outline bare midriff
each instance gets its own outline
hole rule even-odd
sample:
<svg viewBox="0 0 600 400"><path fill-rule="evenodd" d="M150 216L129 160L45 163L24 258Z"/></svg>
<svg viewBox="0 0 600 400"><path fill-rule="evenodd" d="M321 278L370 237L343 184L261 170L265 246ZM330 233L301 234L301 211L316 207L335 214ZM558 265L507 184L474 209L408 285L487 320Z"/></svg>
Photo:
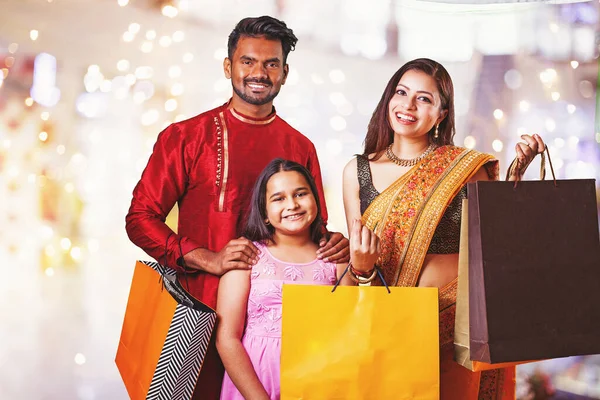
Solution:
<svg viewBox="0 0 600 400"><path fill-rule="evenodd" d="M452 254L428 254L425 258L417 286L422 287L435 287L442 288L458 277L458 253Z"/></svg>

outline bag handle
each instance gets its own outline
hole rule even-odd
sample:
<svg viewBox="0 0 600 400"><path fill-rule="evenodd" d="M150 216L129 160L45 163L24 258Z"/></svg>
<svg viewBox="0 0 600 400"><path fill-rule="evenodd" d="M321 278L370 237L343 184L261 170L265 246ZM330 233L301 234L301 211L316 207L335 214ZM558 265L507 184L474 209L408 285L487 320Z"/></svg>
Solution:
<svg viewBox="0 0 600 400"><path fill-rule="evenodd" d="M549 146L545 145L544 150L541 154L540 175L540 180L545 180L546 174L546 157L544 153L546 153L548 157L548 161L550 165L551 173L553 178L554 186L556 187L558 186L556 180L555 174L548 147ZM506 180L508 180L508 177L512 175L516 176L514 187L516 189L520 180L519 174L514 174L515 170L520 168L520 160L516 157L510 165L507 171Z"/></svg>
<svg viewBox="0 0 600 400"><path fill-rule="evenodd" d="M337 281L335 285L333 287L331 292L333 293L339 285L341 281L348 272L351 267L351 263L348 263L348 265L345 269L343 273ZM374 268L382 282L385 286L389 294L391 294L391 292L377 264Z"/></svg>
<svg viewBox="0 0 600 400"><path fill-rule="evenodd" d="M187 275L187 270L188 268L183 257L181 242L182 238L179 238L178 242L178 246L180 251L180 256L184 273L185 282L187 291L189 292L189 285ZM164 261L164 266L168 268L167 258L168 248L168 243L171 236L175 234L172 231L167 237L165 244ZM159 276L159 281L164 289L164 277L162 273L159 273L160 277Z"/></svg>

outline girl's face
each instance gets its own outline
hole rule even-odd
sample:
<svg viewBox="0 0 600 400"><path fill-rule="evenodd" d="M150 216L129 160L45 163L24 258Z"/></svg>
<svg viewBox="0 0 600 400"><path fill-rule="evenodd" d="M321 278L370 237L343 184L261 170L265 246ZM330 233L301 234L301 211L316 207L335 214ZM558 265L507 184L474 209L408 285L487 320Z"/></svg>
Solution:
<svg viewBox="0 0 600 400"><path fill-rule="evenodd" d="M392 129L396 134L408 137L417 138L426 135L433 127L441 122L447 114L447 110L442 110L441 105L441 100L435 79L422 71L414 70L408 70L401 78L396 87L396 92L388 104L388 116Z"/></svg>
<svg viewBox="0 0 600 400"><path fill-rule="evenodd" d="M294 171L282 171L273 175L266 184L266 213L268 222L272 225L275 230L275 234L294 235L305 234L310 236L310 226L317 216L318 210L315 198L306 179L301 173Z"/></svg>

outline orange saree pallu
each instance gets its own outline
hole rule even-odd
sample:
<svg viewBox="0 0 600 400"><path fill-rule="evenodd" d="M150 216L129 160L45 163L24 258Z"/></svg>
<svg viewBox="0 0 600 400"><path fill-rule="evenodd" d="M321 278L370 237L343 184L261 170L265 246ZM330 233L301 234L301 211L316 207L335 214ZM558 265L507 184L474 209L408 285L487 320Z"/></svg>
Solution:
<svg viewBox="0 0 600 400"><path fill-rule="evenodd" d="M453 146L441 146L412 168L384 191L369 205L362 218L363 223L380 237L382 253L378 262L384 277L389 284L396 286L413 287L417 285L425 257L436 228L448 205L466 183L481 167L485 167L491 179L498 179L498 165L491 155ZM440 399L445 400L471 400L486 399L511 400L515 398L515 367L473 372L455 362L453 341L455 322L457 283L456 279L439 290L440 374Z"/></svg>

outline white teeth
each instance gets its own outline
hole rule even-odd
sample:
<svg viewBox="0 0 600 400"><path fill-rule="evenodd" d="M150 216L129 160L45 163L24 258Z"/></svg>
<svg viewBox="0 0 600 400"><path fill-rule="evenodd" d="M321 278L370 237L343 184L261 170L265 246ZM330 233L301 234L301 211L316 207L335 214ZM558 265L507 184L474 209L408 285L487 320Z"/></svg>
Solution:
<svg viewBox="0 0 600 400"><path fill-rule="evenodd" d="M414 122L416 121L416 118L409 116L397 113L396 115L399 119L407 121Z"/></svg>

